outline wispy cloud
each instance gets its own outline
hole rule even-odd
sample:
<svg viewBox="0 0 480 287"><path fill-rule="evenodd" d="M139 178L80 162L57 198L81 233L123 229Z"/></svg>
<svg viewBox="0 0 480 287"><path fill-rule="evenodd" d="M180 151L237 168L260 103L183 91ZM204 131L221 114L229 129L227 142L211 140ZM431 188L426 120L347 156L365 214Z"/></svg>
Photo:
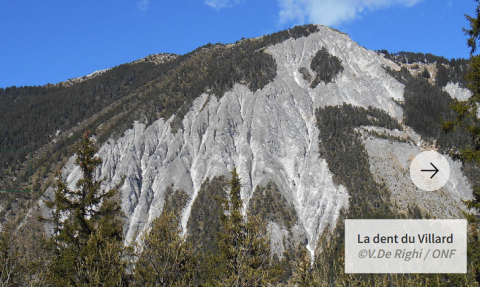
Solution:
<svg viewBox="0 0 480 287"><path fill-rule="evenodd" d="M302 24L307 22L332 26L338 25L344 22L350 21L357 18L367 11L373 11L384 8L388 8L392 6L401 6L410 7L415 5L422 0L277 0L280 6L279 19L281 24L291 23Z"/></svg>
<svg viewBox="0 0 480 287"><path fill-rule="evenodd" d="M393 6L397 6L411 7L424 0L276 0L280 8L279 19L280 24L297 24L312 23L333 26L338 25L344 22L350 21L360 17L363 13ZM218 10L235 5L245 0L204 0L205 4Z"/></svg>
<svg viewBox="0 0 480 287"><path fill-rule="evenodd" d="M220 9L233 6L243 1L244 0L204 0L205 4L217 10L221 10Z"/></svg>
<svg viewBox="0 0 480 287"><path fill-rule="evenodd" d="M137 6L140 12L144 12L145 14L149 8L149 0L139 0L141 1L137 2Z"/></svg>

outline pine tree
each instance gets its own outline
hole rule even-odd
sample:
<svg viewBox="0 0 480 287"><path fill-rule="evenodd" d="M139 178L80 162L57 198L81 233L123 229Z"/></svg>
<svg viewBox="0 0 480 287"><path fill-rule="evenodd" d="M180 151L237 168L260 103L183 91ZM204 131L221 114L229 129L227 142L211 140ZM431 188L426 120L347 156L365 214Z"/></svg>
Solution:
<svg viewBox="0 0 480 287"><path fill-rule="evenodd" d="M112 240L112 237L104 237L103 235L102 227L90 235L85 248L87 251L84 258L76 265L76 276L81 279L82 285L95 286L124 286L130 280L124 272L130 267L128 263L124 258L124 254L130 250L125 248L122 241Z"/></svg>
<svg viewBox="0 0 480 287"><path fill-rule="evenodd" d="M303 250L301 257L295 262L295 268L291 280L291 285L302 287L309 287L320 286L319 279L317 275L318 270L313 267L311 263L310 257L307 253L307 250Z"/></svg>
<svg viewBox="0 0 480 287"><path fill-rule="evenodd" d="M422 73L422 76L427 79L431 78L430 77L430 74L428 70L425 68L424 69Z"/></svg>
<svg viewBox="0 0 480 287"><path fill-rule="evenodd" d="M103 162L99 157L95 156L96 150L90 137L90 131L85 131L81 142L76 151L76 164L80 167L83 176L76 184L76 190L71 190L60 174L56 183L56 189L53 201L48 201L46 205L52 209L52 216L50 220L54 227L51 242L54 254L54 259L51 264L49 272L49 277L54 285L60 286L79 285L95 286L110 283L109 286L117 286L123 284L126 280L124 269L127 265L123 260L126 250L123 246L122 224L120 220L121 210L114 197L117 193L117 189L112 189L108 191L101 190L102 181L94 178L96 168Z"/></svg>
<svg viewBox="0 0 480 287"><path fill-rule="evenodd" d="M468 82L467 86L473 95L466 101L459 101L455 99L451 107L457 115L456 119L452 121L442 121L443 130L450 132L459 127L463 127L470 135L472 139L472 144L460 149L460 152L456 154L463 162L480 162L480 122L477 116L480 106L480 55L474 55L478 48L477 43L480 39L480 4L477 4L475 17L464 15L470 23L470 29L464 28L463 30L468 37L467 44L471 49L470 68L465 78ZM480 239L479 235L480 231L479 227L480 223L480 185L473 186L473 199L465 201L467 208L475 210L471 213L465 215L469 221L469 232L467 252L469 260L469 269L479 283L480 281Z"/></svg>
<svg viewBox="0 0 480 287"><path fill-rule="evenodd" d="M470 23L470 29L463 28L465 34L469 36L467 44L471 49L470 68L465 78L469 82L468 87L472 93L472 95L467 101L461 102L455 99L452 108L457 113L457 118L453 121L442 121L443 127L446 131L451 131L458 127L463 126L470 134L473 140L473 145L468 146L460 151L460 159L467 161L480 161L480 124L477 117L477 111L480 106L480 55L474 55L477 50L477 41L480 40L480 4L478 4L476 10L476 17L473 17L466 15L465 16ZM475 208L480 211L480 203L477 201Z"/></svg>
<svg viewBox="0 0 480 287"><path fill-rule="evenodd" d="M222 201L223 210L221 211L220 218L223 228L223 232L217 234L216 240L219 247L219 252L213 256L211 264L214 267L210 274L211 284L215 286L265 286L274 280L277 274L272 269L269 240L266 233L265 225L258 217L252 216L248 218L242 214L243 202L240 195L241 185L239 177L234 167L230 183L231 188L227 199Z"/></svg>
<svg viewBox="0 0 480 287"><path fill-rule="evenodd" d="M142 249L135 264L135 283L140 286L188 286L192 285L195 273L196 257L188 240L180 235L179 220L171 210L165 208L162 214L153 221L149 232L143 236L143 240Z"/></svg>

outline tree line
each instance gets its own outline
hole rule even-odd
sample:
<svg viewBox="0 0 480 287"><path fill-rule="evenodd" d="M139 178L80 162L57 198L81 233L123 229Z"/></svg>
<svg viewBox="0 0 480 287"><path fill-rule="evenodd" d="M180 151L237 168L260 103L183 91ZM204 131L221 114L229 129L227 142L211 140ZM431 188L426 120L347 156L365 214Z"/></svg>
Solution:
<svg viewBox="0 0 480 287"><path fill-rule="evenodd" d="M51 212L50 216L39 219L46 225L38 225L38 221L27 223L5 223L0 233L0 283L4 286L328 286L341 286L362 284L384 286L408 284L412 286L424 286L433 280L444 282L473 283L471 276L456 277L409 275L350 275L344 273L342 227L341 220L332 234L327 229L320 239L316 257L313 261L305 247L301 246L297 253L275 258L271 252L270 239L265 217L271 220L280 219L284 226L289 226L297 219L294 211L284 203L278 200L279 190L271 183L265 188L258 190L257 203L251 211L244 215L244 203L240 196L241 181L234 167L228 182L228 193L223 188L223 195L215 198L218 223L211 242L215 247L202 253L190 238L193 234L182 236L178 207L189 201L184 192L169 192L161 215L155 219L141 237L141 242L135 242L129 245L124 245L123 221L124 217L119 205L118 187L108 190L102 190L102 179L94 179L95 171L103 160L95 155L96 150L87 130L76 150L76 163L81 169L83 176L76 184L76 188L71 190L59 173L53 196L44 199ZM397 124L372 108L366 112L356 108L345 106L343 112L331 114L350 115L345 122L376 123L392 128ZM359 203L360 209L342 213L341 217L361 216L359 212L378 208L368 203L366 205ZM50 227L51 236L47 237L42 226ZM385 210L379 209L379 213L371 213L383 217ZM358 174L351 180L360 179L366 175ZM352 193L352 197L362 197L360 193ZM213 208L206 208L206 212L214 212ZM339 170L332 168L333 172L338 175ZM336 143L341 149L343 143ZM338 135L346 135L344 130ZM376 191L372 196L380 195ZM345 182L351 188L356 188Z"/></svg>
<svg viewBox="0 0 480 287"><path fill-rule="evenodd" d="M437 71L435 79L435 83L439 86L442 87L446 86L448 82L457 83L463 88L466 88L468 83L465 77L470 67L468 59L460 58L456 58L448 59L442 56L437 56L429 53L423 54L425 53L404 52L390 53L386 50L377 50L377 53L381 53L385 55L385 57L400 65L405 64L413 64L417 63L430 64L435 64ZM430 74L425 73L426 69L421 75L428 79Z"/></svg>

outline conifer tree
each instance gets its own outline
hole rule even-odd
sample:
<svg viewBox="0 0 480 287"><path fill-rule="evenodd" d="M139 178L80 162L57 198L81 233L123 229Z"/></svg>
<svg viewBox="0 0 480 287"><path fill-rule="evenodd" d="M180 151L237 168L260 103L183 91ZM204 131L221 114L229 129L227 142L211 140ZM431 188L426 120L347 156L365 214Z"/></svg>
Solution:
<svg viewBox="0 0 480 287"><path fill-rule="evenodd" d="M219 249L218 254L214 255L211 262L213 269L210 275L211 284L215 286L265 286L274 280L277 274L272 270L271 261L269 240L266 233L265 225L258 217L252 216L248 218L242 214L243 202L240 195L241 185L239 177L235 167L231 173L230 190L227 199L222 200L223 211L221 211L220 218L223 228L223 232L218 233L216 239Z"/></svg>
<svg viewBox="0 0 480 287"><path fill-rule="evenodd" d="M468 80L468 87L472 93L472 96L466 101L459 101L455 99L452 107L458 117L453 121L443 121L443 128L447 131L451 131L458 127L463 126L470 134L473 140L473 145L470 145L464 148L460 151L460 158L465 161L480 161L480 124L477 115L478 108L480 107L480 55L475 55L477 48L477 43L480 39L480 4L478 4L476 10L476 17L465 15L470 24L470 29L463 28L465 33L468 37L467 44L471 49L470 68L465 78ZM480 203L477 201L475 208L480 211Z"/></svg>
<svg viewBox="0 0 480 287"><path fill-rule="evenodd" d="M49 201L45 204L52 209L52 216L50 220L53 225L53 235L51 240L54 256L48 273L53 285L61 286L80 285L95 286L102 285L118 286L123 284L126 279L124 269L126 265L123 260L126 250L123 246L122 223L120 222L121 210L114 197L117 193L117 188L106 191L101 189L102 180L95 180L95 170L103 161L95 155L96 150L90 137L90 131L85 131L81 142L76 151L76 159L75 164L79 166L83 176L76 184L76 190L70 189L60 173L56 185L53 201Z"/></svg>
<svg viewBox="0 0 480 287"><path fill-rule="evenodd" d="M422 76L427 79L429 79L431 77L429 72L425 67L422 73Z"/></svg>
<svg viewBox="0 0 480 287"><path fill-rule="evenodd" d="M477 116L479 112L480 104L480 55L475 55L478 47L476 42L480 40L480 2L476 0L477 4L475 15L474 17L468 15L464 15L470 23L470 28L464 28L463 30L468 37L467 44L471 49L470 56L470 68L465 78L468 82L468 87L473 95L466 101L459 101L455 99L452 105L452 109L456 112L457 116L455 120L451 121L443 121L442 125L445 130L450 132L459 127L463 127L470 135L472 139L472 144L461 149L458 155L461 160L465 162L473 162L480 163L480 122ZM469 224L469 232L467 252L469 260L469 269L479 283L480 281L480 227L480 219L479 215L480 211L480 185L473 186L473 199L465 201L467 208L475 210L473 213L466 214Z"/></svg>
<svg viewBox="0 0 480 287"><path fill-rule="evenodd" d="M150 231L143 237L142 249L135 264L135 283L140 286L191 286L195 273L196 257L188 240L180 235L180 222L173 212L165 207L163 213L153 221Z"/></svg>
<svg viewBox="0 0 480 287"><path fill-rule="evenodd" d="M308 287L321 286L317 274L318 270L312 266L310 256L308 255L306 250L303 250L302 254L300 258L295 261L293 274L291 278L291 284L300 287Z"/></svg>

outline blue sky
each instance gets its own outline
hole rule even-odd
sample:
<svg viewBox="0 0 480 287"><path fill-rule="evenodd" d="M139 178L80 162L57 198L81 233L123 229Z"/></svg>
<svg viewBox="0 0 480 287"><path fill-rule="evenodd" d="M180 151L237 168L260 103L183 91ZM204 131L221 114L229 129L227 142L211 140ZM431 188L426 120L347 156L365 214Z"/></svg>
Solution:
<svg viewBox="0 0 480 287"><path fill-rule="evenodd" d="M37 1L16 0L0 2L0 87L32 85L40 85L62 81L135 60L151 54L165 52L182 54L208 43L232 43L244 37L255 37L292 27L297 24L316 23L328 25L347 33L359 44L370 49L386 49L392 52L398 51L427 52L451 58L468 57L469 53L462 30L468 24L463 15L475 13L475 0L179 0L175 1L165 0L55 0Z"/></svg>

